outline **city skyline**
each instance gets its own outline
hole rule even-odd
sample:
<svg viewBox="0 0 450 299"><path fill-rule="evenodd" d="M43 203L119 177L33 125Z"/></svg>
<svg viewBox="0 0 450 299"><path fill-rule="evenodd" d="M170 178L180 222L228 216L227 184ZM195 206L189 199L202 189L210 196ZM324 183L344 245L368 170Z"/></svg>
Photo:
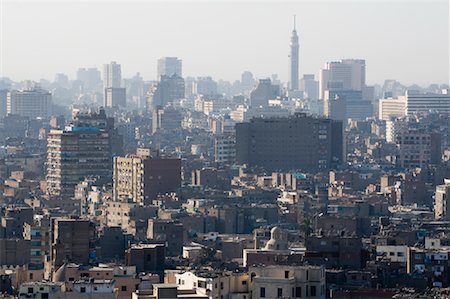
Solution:
<svg viewBox="0 0 450 299"><path fill-rule="evenodd" d="M67 1L60 2L28 1L7 1L3 2L2 19L2 75L15 80L38 80L42 78L53 80L56 73L66 73L73 80L78 67L96 67L101 70L103 64L115 61L122 65L123 78L131 77L138 71L147 81L156 79L155 72L158 59L165 56L175 56L182 59L185 76L211 76L216 80L238 80L243 71L249 70L258 78L265 78L277 73L283 82L289 81L289 41L291 33L293 15L297 15L297 29L300 47L300 79L304 73L317 74L326 62L349 58L366 59L368 84L382 83L386 79L395 79L405 84L419 84L424 86L433 83L449 83L449 48L448 3L444 1L416 2L410 3L395 1L391 3L366 1L362 4L339 1L314 3L305 1L276 3L272 2L257 3L253 2L235 3L175 2L166 3L134 1L126 4L115 2L96 1L92 3ZM32 49L40 59L28 54ZM33 24L34 32L30 34L29 24ZM28 47L22 47L25 35ZM411 66L421 71L412 73ZM24 3L30 9L22 10ZM187 16L186 9L194 12ZM109 4L104 14L105 3ZM84 20L80 24L80 14ZM92 55L85 55L87 50ZM51 10L46 10L51 5Z"/></svg>

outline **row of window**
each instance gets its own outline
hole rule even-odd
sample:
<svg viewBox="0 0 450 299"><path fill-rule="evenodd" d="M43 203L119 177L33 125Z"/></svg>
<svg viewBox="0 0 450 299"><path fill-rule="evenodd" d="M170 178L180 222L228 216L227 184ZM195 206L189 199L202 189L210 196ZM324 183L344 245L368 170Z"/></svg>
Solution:
<svg viewBox="0 0 450 299"><path fill-rule="evenodd" d="M317 287L315 286L306 286L305 289L305 297L313 297L317 296ZM294 298L302 298L302 287L294 287L296 288L292 288L291 297ZM287 297L287 294L283 295L283 288L277 288L277 298L280 298ZM264 287L260 287L260 297L262 298L266 298L266 288Z"/></svg>

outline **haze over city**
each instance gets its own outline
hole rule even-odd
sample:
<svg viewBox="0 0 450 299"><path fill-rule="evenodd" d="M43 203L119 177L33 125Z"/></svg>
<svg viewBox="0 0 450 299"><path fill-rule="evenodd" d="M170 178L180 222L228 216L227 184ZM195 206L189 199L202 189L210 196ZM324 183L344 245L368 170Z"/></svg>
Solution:
<svg viewBox="0 0 450 299"><path fill-rule="evenodd" d="M450 298L450 148L449 1L208 1L96 0L24 1L0 0L0 298L17 299L353 299L401 299Z"/></svg>
<svg viewBox="0 0 450 299"><path fill-rule="evenodd" d="M2 61L2 75L17 80L53 79L55 73L63 72L74 78L78 66L101 68L102 63L113 60L121 62L124 77L130 77L139 71L146 80L156 80L156 59L163 56L176 56L183 59L185 75L190 76L210 75L215 79L236 80L244 70L250 70L260 79L277 73L282 81L287 81L289 48L286 43L293 25L293 14L297 15L297 28L300 40L300 73L312 73L316 75L325 62L347 58L365 59L367 64L367 82L371 84L381 83L386 79L395 79L407 85L416 84L449 83L449 1L288 1L284 2L230 1L199 2L183 1L20 1L3 0L1 57Z"/></svg>

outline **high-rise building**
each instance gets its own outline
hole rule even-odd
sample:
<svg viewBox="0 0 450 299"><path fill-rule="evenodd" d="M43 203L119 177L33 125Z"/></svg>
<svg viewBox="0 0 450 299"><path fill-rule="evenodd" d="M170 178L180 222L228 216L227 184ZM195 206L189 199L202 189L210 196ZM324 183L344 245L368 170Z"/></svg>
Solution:
<svg viewBox="0 0 450 299"><path fill-rule="evenodd" d="M364 120L369 117L373 116L373 104L369 101L363 100L362 92L355 90L326 90L323 101L324 105L324 116L336 120L342 120L346 125L348 119L357 120Z"/></svg>
<svg viewBox="0 0 450 299"><path fill-rule="evenodd" d="M250 166L259 166L268 171L287 170L299 170L310 171L325 170L335 165L342 163L344 157L343 152L343 135L342 122L328 119L316 118L298 113L291 117L277 118L254 118L249 122L236 124L236 159L238 164L246 164Z"/></svg>
<svg viewBox="0 0 450 299"><path fill-rule="evenodd" d="M103 79L104 89L109 88L120 88L121 86L121 82L122 78L121 73L121 65L116 63L115 61L110 62L112 63L106 64L104 66Z"/></svg>
<svg viewBox="0 0 450 299"><path fill-rule="evenodd" d="M315 80L315 78L314 74L304 74L303 78L300 81L300 90L304 92L304 97L310 100L317 100L319 97L319 82Z"/></svg>
<svg viewBox="0 0 450 299"><path fill-rule="evenodd" d="M254 108L261 107L265 107L269 106L269 99L276 99L280 94L280 85L273 85L270 79L268 78L266 79L260 79L258 85L251 91L250 96L250 106Z"/></svg>
<svg viewBox="0 0 450 299"><path fill-rule="evenodd" d="M438 219L446 220L450 220L450 204L449 200L450 188L450 179L445 179L443 185L440 185L436 186L435 199L435 218Z"/></svg>
<svg viewBox="0 0 450 299"><path fill-rule="evenodd" d="M239 92L247 95L254 87L256 82L253 75L250 71L244 71L241 75L240 89Z"/></svg>
<svg viewBox="0 0 450 299"><path fill-rule="evenodd" d="M324 99L325 90L328 90L332 88L337 84L339 84L343 90L352 90L363 91L366 85L365 78L366 69L365 60L355 59L345 59L335 62L327 62L322 70L321 68L319 81L320 89L320 98Z"/></svg>
<svg viewBox="0 0 450 299"><path fill-rule="evenodd" d="M147 110L150 112L157 107L163 107L167 104L175 100L184 98L185 94L185 84L184 79L176 74L170 76L161 75L161 79L147 94Z"/></svg>
<svg viewBox="0 0 450 299"><path fill-rule="evenodd" d="M176 75L180 77L182 77L182 60L177 58L178 57L164 57L159 59L158 58L157 71L157 80L160 80L161 76L167 76L172 77L170 76Z"/></svg>
<svg viewBox="0 0 450 299"><path fill-rule="evenodd" d="M126 107L126 89L124 88L106 88L105 91L105 101L104 106L109 108L116 107L122 107L122 108Z"/></svg>
<svg viewBox="0 0 450 299"><path fill-rule="evenodd" d="M193 94L198 94L210 96L217 95L217 82L216 82L210 77L198 77L196 81L193 82L192 91Z"/></svg>
<svg viewBox="0 0 450 299"><path fill-rule="evenodd" d="M407 106L406 98L402 97L400 97L396 99L391 98L381 99L379 100L378 117L381 120L389 121L390 119L405 116L406 114L406 104Z"/></svg>
<svg viewBox="0 0 450 299"><path fill-rule="evenodd" d="M51 130L48 135L47 142L47 172L46 176L47 184L47 195L56 197L65 196L73 197L76 185L86 177L93 177L98 178L99 182L105 182L111 179L111 145L109 133L106 129L86 123L79 122L65 127L65 130Z"/></svg>
<svg viewBox="0 0 450 299"><path fill-rule="evenodd" d="M448 89L444 89L439 93L421 93L417 91L413 90L409 90L405 92L406 102L406 114L426 114L431 112L436 113L450 113L450 94Z"/></svg>
<svg viewBox="0 0 450 299"><path fill-rule="evenodd" d="M156 155L152 156L149 149L138 149L137 154L131 156L114 158L113 193L113 197L115 201L119 201L126 202L130 201L149 204L156 198L158 194L163 194L176 191L181 185L181 160L177 158L163 158Z"/></svg>
<svg viewBox="0 0 450 299"><path fill-rule="evenodd" d="M291 37L290 48L290 71L289 80L290 78L289 86L290 90L298 90L299 88L299 46L298 35L296 29L296 20L294 15L294 26Z"/></svg>
<svg viewBox="0 0 450 299"><path fill-rule="evenodd" d="M163 108L159 107L152 111L152 134L162 131L167 131L165 132L180 130L182 126L182 122L183 118L181 112L176 109L172 107L167 107Z"/></svg>
<svg viewBox="0 0 450 299"><path fill-rule="evenodd" d="M393 118L409 115L418 114L441 113L450 113L450 94L447 89L443 89L440 93L423 93L413 90L406 91L404 96L399 96L396 98L389 97L384 99L379 99L379 119L384 120L389 120Z"/></svg>
<svg viewBox="0 0 450 299"><path fill-rule="evenodd" d="M44 118L49 118L52 113L52 96L50 92L34 87L18 91L16 90L10 91L7 96L7 113L26 117L35 118L39 117Z"/></svg>
<svg viewBox="0 0 450 299"><path fill-rule="evenodd" d="M86 91L100 91L102 87L101 86L101 75L100 71L96 68L79 68L77 71L77 80L82 82L83 84L83 90Z"/></svg>

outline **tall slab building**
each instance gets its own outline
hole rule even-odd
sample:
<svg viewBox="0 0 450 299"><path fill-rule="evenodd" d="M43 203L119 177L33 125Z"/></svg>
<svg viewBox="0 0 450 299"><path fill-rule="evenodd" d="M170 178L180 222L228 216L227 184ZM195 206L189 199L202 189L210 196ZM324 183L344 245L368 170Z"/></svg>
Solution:
<svg viewBox="0 0 450 299"><path fill-rule="evenodd" d="M263 167L267 171L287 171L291 170L312 171L327 170L343 162L344 156L342 121L312 117L302 113L297 113L293 116L289 117L259 118L254 118L248 122L236 124L236 160L238 164Z"/></svg>

